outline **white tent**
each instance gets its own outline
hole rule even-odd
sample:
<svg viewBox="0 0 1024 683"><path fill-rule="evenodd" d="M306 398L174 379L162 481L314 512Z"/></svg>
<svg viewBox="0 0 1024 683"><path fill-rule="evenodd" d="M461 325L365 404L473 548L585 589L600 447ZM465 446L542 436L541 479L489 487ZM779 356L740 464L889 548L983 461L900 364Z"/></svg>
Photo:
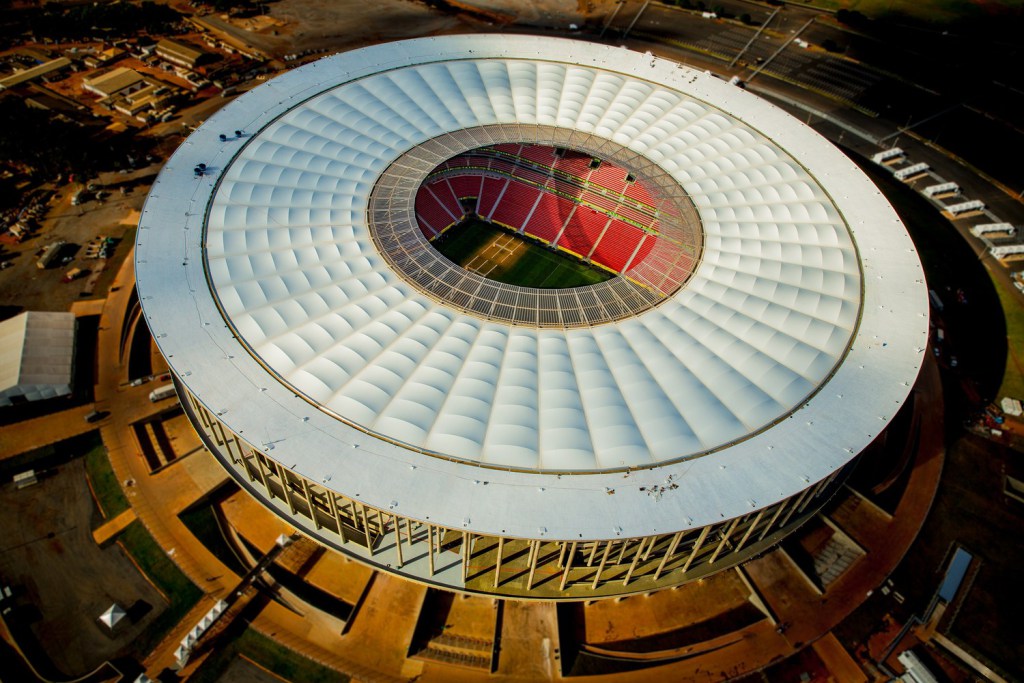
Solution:
<svg viewBox="0 0 1024 683"><path fill-rule="evenodd" d="M127 612L120 606L116 603L113 603L99 618L106 626L112 630L121 620L127 616Z"/></svg>
<svg viewBox="0 0 1024 683"><path fill-rule="evenodd" d="M72 389L75 331L75 316L71 313L33 311L23 313L0 323L0 406L10 405L18 398L25 401L41 400L70 394Z"/></svg>

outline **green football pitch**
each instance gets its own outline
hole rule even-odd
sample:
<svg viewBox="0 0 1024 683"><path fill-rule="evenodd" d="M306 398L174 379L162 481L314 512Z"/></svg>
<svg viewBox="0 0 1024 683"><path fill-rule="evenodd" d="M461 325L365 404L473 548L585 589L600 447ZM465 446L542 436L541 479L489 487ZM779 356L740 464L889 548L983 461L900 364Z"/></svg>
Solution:
<svg viewBox="0 0 1024 683"><path fill-rule="evenodd" d="M547 289L570 288L599 283L615 276L611 273L585 264L566 254L552 250L484 221L472 219L454 227L433 243L440 253L456 264L499 282L521 286Z"/></svg>

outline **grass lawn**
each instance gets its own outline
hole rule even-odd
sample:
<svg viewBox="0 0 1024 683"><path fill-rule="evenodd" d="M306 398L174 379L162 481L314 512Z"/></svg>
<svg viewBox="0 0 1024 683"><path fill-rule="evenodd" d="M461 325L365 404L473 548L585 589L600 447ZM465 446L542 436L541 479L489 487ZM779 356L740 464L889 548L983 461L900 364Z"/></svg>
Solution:
<svg viewBox="0 0 1024 683"><path fill-rule="evenodd" d="M1024 398L1024 312L1010 289L1003 283L996 281L996 289L1005 314L1008 349L1003 380L996 397L1008 396L1018 398Z"/></svg>
<svg viewBox="0 0 1024 683"><path fill-rule="evenodd" d="M159 642L173 626L177 624L202 597L203 592L184 575L152 537L141 522L136 520L123 531L119 538L120 543L148 578L169 599L169 606L157 617L136 642L133 647L138 652L147 652Z"/></svg>
<svg viewBox="0 0 1024 683"><path fill-rule="evenodd" d="M87 475L98 504L105 518L109 520L129 508L129 504L119 483L111 467L105 447L101 442L93 446L85 455L85 464Z"/></svg>
<svg viewBox="0 0 1024 683"><path fill-rule="evenodd" d="M297 683L344 683L350 680L348 676L323 666L283 646L252 629L247 627L235 640L221 646L204 662L190 679L194 683L213 683L220 678L237 656L244 656L283 679Z"/></svg>
<svg viewBox="0 0 1024 683"><path fill-rule="evenodd" d="M525 246L525 251L506 266L497 268L486 274L488 278L499 282L521 286L547 289L570 288L599 283L614 277L611 273L582 263L563 253L554 251L483 221L469 220L465 224L453 228L435 243L435 247L448 259L461 266L465 266L470 262L496 238L511 235Z"/></svg>

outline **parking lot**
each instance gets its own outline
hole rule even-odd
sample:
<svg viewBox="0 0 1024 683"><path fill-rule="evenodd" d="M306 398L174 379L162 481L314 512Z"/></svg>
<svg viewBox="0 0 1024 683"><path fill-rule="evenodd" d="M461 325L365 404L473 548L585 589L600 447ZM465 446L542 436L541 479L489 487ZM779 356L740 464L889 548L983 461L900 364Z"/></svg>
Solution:
<svg viewBox="0 0 1024 683"><path fill-rule="evenodd" d="M67 311L75 301L91 298L103 298L116 270L130 250L141 206L159 167L155 165L128 173L105 173L84 183L65 184L57 188L38 221L38 227L20 243L3 245L0 249L0 262L12 264L0 269L0 310L5 318L23 310ZM47 268L36 267L39 257L46 247L64 241ZM106 248L88 249L90 243L101 237L110 238ZM61 282L72 269L78 269L77 277L67 282ZM108 259L87 257L92 255L99 256L101 251L107 253ZM72 200L77 193L82 201L75 206Z"/></svg>

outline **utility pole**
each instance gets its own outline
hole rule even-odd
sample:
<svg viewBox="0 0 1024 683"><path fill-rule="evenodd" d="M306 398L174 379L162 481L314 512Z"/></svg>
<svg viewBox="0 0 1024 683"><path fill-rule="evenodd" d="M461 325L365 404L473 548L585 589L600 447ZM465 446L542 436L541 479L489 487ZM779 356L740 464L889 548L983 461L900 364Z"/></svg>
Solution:
<svg viewBox="0 0 1024 683"><path fill-rule="evenodd" d="M610 25L614 20L624 4L625 0L618 0L616 7L614 11L607 21L606 21L599 34L599 37L603 37L606 31Z"/></svg>
<svg viewBox="0 0 1024 683"><path fill-rule="evenodd" d="M623 42L625 40L632 29L649 5L651 0L646 0L646 1L632 21L624 33L622 37Z"/></svg>
<svg viewBox="0 0 1024 683"><path fill-rule="evenodd" d="M768 18L757 30L753 36L733 59L729 64L729 68L733 68L735 64L740 58L749 48L752 44L759 36L781 9L781 7L777 7Z"/></svg>
<svg viewBox="0 0 1024 683"><path fill-rule="evenodd" d="M747 80L748 84L751 81L766 67L787 47L812 23L816 20L814 16L802 26L787 40L766 60L759 66Z"/></svg>

